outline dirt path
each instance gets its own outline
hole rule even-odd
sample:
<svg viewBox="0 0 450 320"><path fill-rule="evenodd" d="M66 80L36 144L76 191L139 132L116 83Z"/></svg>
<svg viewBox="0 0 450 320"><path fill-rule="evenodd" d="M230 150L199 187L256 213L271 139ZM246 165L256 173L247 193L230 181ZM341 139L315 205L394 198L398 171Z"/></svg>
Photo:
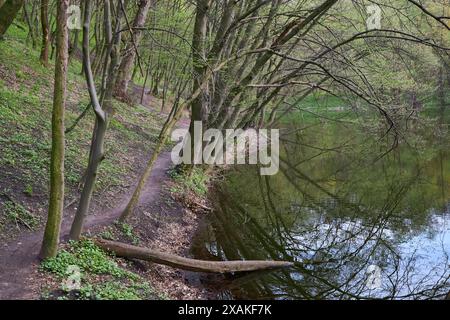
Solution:
<svg viewBox="0 0 450 320"><path fill-rule="evenodd" d="M39 252L43 236L43 229L34 232L28 231L23 233L16 239L0 246L0 300L27 299L37 299L36 294L30 286L29 279L31 274L36 268L39 262L37 257ZM170 152L163 152L160 155L153 169L150 177L141 194L138 207L144 208L162 200L161 191L162 187L169 178L167 172L172 164ZM94 211L86 219L84 228L84 232L103 226L109 225L117 219L125 208L131 196L137 181L134 181L131 187L122 195L120 200L114 208L98 208L98 206L92 206ZM61 228L61 242L67 241L70 228L73 218L73 210L65 210L65 214ZM150 111L159 113L158 105L155 104L155 100L150 94L146 93L142 105ZM139 103L142 87L132 84L130 90L130 96L135 103ZM177 127L189 127L189 120L185 119L181 119ZM145 161L149 155L143 155L142 161Z"/></svg>
<svg viewBox="0 0 450 320"><path fill-rule="evenodd" d="M30 232L23 234L17 239L10 243L6 244L0 248L0 300L7 299L31 299L35 298L33 292L28 287L27 279L31 272L38 262L37 256L39 252L43 234L43 229L38 232ZM151 176L144 189L140 200L139 205L145 205L157 200L160 195L161 185L168 179L167 172L171 165L170 152L165 152L160 155L157 161ZM85 225L85 231L89 230L90 227L106 225L111 223L118 218L128 201L134 188L130 188L130 191L123 198L119 206L107 212L101 213L95 213L87 217ZM62 241L66 240L70 230L71 218L65 217L61 230L61 237Z"/></svg>

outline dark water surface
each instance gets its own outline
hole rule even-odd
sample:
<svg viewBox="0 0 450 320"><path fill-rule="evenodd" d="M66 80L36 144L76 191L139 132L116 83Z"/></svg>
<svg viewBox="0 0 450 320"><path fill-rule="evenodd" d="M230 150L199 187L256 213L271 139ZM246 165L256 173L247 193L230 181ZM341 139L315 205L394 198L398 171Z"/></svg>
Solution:
<svg viewBox="0 0 450 320"><path fill-rule="evenodd" d="M238 166L227 174L225 181L219 183L211 198L215 208L197 234L192 249L192 254L198 258L222 260L247 259L271 259L297 261L293 269L233 276L220 283L220 296L224 298L289 299L320 299L395 298L400 299L423 298L442 298L449 291L450 219L450 145L448 132L434 128L411 130L401 139L398 148L382 157L392 143L392 138L380 138L381 134L359 125L331 122L296 126L281 131L280 170L274 177L260 176L257 166Z"/></svg>

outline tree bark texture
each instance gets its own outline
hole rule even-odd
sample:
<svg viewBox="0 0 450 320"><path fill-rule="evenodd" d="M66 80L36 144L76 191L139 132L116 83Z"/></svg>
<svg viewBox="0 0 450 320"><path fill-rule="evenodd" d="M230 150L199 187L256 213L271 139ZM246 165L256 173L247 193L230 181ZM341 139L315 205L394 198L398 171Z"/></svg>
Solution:
<svg viewBox="0 0 450 320"><path fill-rule="evenodd" d="M57 6L57 24L56 47L55 73L52 124L52 145L50 171L50 195L48 215L40 256L41 258L56 257L59 242L61 222L63 214L64 200L64 153L65 145L64 122L64 115L66 100L66 91L68 56L68 40L67 17L67 9L69 5L69 0L59 0Z"/></svg>

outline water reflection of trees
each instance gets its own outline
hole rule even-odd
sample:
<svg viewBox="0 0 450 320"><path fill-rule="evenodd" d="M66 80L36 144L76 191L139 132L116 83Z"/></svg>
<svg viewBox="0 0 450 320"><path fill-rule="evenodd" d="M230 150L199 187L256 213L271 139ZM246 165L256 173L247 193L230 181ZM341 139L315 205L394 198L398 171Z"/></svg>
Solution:
<svg viewBox="0 0 450 320"><path fill-rule="evenodd" d="M207 244L209 253L220 259L279 259L297 261L294 269L261 274L252 274L229 280L226 286L236 297L313 299L420 298L440 298L449 291L448 248L444 247L444 240L434 242L430 259L422 259L424 248L404 246L412 237L425 234L435 239L443 220L433 224L432 220L449 214L449 162L444 152L436 152L424 159L415 153L403 151L389 155L375 164L370 161L370 144L364 144L369 149L355 151L354 140L338 147L310 148L315 142L306 140L304 134L290 134L288 142L284 141L280 162L280 174L274 177L260 177L256 168L238 171L237 179L229 178L229 185L216 191L217 209L210 218L211 223L200 246ZM367 285L368 276L367 271L372 264L382 269L381 288L369 289ZM327 137L320 136L325 142Z"/></svg>

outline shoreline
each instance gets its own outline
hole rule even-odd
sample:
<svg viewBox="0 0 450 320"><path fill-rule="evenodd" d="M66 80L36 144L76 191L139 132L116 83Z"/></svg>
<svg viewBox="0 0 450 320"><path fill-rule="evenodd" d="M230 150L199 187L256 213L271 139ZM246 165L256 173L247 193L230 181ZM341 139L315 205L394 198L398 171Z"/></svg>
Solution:
<svg viewBox="0 0 450 320"><path fill-rule="evenodd" d="M186 257L190 257L190 252L194 237L206 214L201 208L194 208L191 203L186 203L186 198L192 199L196 196L199 201L205 202L205 198L200 198L194 194L180 194L172 192L178 184L169 177L161 186L161 195L154 203L147 207L139 209L130 221L136 227L141 239L140 246ZM156 290L165 295L170 299L183 300L202 300L214 298L216 294L203 286L200 279L202 274L174 268L159 264L147 262L140 262L148 266L145 276ZM159 215L151 216L155 209L160 209Z"/></svg>

